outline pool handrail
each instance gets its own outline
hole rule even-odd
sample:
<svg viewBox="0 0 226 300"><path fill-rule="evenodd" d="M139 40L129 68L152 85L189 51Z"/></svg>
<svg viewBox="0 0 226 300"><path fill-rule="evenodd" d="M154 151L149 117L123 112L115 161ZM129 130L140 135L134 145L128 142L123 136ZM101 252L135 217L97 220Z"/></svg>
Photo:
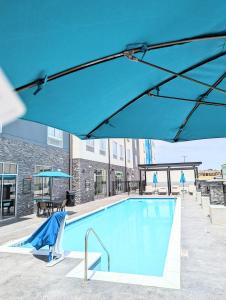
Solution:
<svg viewBox="0 0 226 300"><path fill-rule="evenodd" d="M84 271L84 280L87 281L88 279L88 242L89 234L92 232L104 250L106 252L108 260L108 273L110 270L110 255L108 251L103 243L100 238L92 227L86 231L85 238L85 254Z"/></svg>

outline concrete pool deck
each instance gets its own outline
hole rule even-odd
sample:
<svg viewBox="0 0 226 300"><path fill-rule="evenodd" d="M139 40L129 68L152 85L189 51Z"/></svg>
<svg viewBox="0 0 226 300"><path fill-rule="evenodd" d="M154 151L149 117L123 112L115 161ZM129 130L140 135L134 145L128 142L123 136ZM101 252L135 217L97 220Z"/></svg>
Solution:
<svg viewBox="0 0 226 300"><path fill-rule="evenodd" d="M198 299L226 299L226 227L220 226L212 225L202 209L194 199L193 197L186 195L184 200L182 200L182 246L181 269L181 290L176 290L150 287L99 281L91 281L87 283L80 279L64 277L65 275L81 261L79 260L67 258L62 262L52 268L46 268L45 263L41 258L28 255L4 253L0 253L0 299L85 299L89 300L122 299ZM29 219L16 223L0 227L0 244L1 244L13 239L17 239L32 232L44 220L35 218ZM71 217L77 216L100 207L114 202L126 197L122 195L100 200L98 200L75 207L76 214L71 215Z"/></svg>

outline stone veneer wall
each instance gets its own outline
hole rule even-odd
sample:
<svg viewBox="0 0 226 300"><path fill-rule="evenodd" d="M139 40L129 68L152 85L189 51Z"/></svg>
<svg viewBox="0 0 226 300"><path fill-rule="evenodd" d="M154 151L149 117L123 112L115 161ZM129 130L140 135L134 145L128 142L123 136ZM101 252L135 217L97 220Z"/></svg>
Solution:
<svg viewBox="0 0 226 300"><path fill-rule="evenodd" d="M197 180L197 185L196 183L197 191L200 191L202 196L209 196L209 183L205 180Z"/></svg>
<svg viewBox="0 0 226 300"><path fill-rule="evenodd" d="M19 139L11 139L2 137L0 140L0 161L5 162L18 163L18 175L17 198L17 215L21 216L33 213L33 183L31 193L27 194L23 194L22 188L23 184L23 179L32 175L35 171L35 165L42 165L51 166L55 170L60 169L65 172L69 173L69 153L64 150L64 149L51 146L42 147L38 145L25 142ZM65 198L65 192L69 187L69 183L68 179L66 180L54 180L54 197L58 197Z"/></svg>
<svg viewBox="0 0 226 300"><path fill-rule="evenodd" d="M210 200L210 204L224 204L224 200L223 183L222 181L213 181L197 180L197 191L201 191L202 198L203 197L207 197L208 196Z"/></svg>
<svg viewBox="0 0 226 300"><path fill-rule="evenodd" d="M105 163L98 162L82 159L73 159L72 165L73 175L72 184L72 188L75 192L76 203L82 203L86 202L93 201L95 197L94 180L94 171L102 169L107 171L107 175L109 170L109 165ZM125 179L125 167L115 165L111 164L110 167L111 172L110 181L110 185L115 179L115 171L121 171ZM133 169L127 168L127 176L129 176L130 180L138 180L138 171Z"/></svg>
<svg viewBox="0 0 226 300"><path fill-rule="evenodd" d="M209 184L210 192L210 204L219 204L223 205L224 203L224 198L223 187L223 183L221 182L212 182Z"/></svg>

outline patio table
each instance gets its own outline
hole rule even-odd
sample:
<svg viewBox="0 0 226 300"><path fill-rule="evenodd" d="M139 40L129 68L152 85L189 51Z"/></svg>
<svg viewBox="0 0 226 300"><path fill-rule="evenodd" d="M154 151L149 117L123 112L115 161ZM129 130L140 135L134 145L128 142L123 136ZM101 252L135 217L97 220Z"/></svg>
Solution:
<svg viewBox="0 0 226 300"><path fill-rule="evenodd" d="M35 202L36 200L37 206L37 216L38 216L42 215L40 213L42 209L43 211L43 216L47 210L47 215L50 216L53 212L54 214L54 208L56 208L60 207L63 201L62 200L58 201L60 200L41 199L34 199ZM43 204L45 205L42 205Z"/></svg>

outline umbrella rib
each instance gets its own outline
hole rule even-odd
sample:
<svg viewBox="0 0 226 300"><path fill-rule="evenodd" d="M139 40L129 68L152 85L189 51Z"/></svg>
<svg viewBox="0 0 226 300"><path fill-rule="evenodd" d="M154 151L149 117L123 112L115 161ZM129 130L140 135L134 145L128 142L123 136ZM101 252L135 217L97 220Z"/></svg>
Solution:
<svg viewBox="0 0 226 300"><path fill-rule="evenodd" d="M194 113L200 105L206 102L206 103L209 101L205 101L205 98L209 96L210 94L214 89L217 86L223 81L226 76L226 71L224 74L220 76L206 92L197 99L197 103L196 104L193 108L189 113L184 121L177 132L175 137L174 140L176 142L179 140L180 136L184 129L187 124Z"/></svg>
<svg viewBox="0 0 226 300"><path fill-rule="evenodd" d="M149 93L149 96L152 96L157 98L171 100L180 101L191 102L197 104L197 106L201 105L222 107L226 107L226 103L219 102L215 101L202 101L199 97L197 100L193 99L178 97L171 96L165 95L160 95Z"/></svg>
<svg viewBox="0 0 226 300"><path fill-rule="evenodd" d="M100 128L102 126L109 123L109 120L122 111L135 102L141 98L145 95L150 93L151 91L155 90L160 87L164 85L177 78L178 77L174 75L165 79L153 87L146 90L128 102L108 117L101 122L92 130L86 135L86 138L90 138L94 132ZM179 74L183 74L187 72L191 71L201 66L206 64L223 56L226 54L226 51L224 51L201 61L189 67L178 73Z"/></svg>
<svg viewBox="0 0 226 300"><path fill-rule="evenodd" d="M210 85L206 83L190 77L173 71L171 70L157 65L143 60L136 57L131 54L128 54L127 58L133 61L138 62L139 62L154 68L170 74L175 75L175 76L198 84L215 90L220 92L224 94L226 94L226 90Z"/></svg>
<svg viewBox="0 0 226 300"><path fill-rule="evenodd" d="M45 82L48 82L81 70L97 65L103 63L116 59L120 58L125 56L125 55L128 51L122 51L117 53L110 55L97 59L69 68L46 77ZM192 37L194 38L188 38L172 41L154 44L146 45L145 48L145 52L146 50L147 51L169 47L177 45L182 45L188 43L199 41L203 41L215 39L222 39L226 38L226 33L224 32L222 33L214 34ZM20 92L36 86L43 82L44 79L40 78L38 79L16 88L15 91ZM128 50L134 52L132 53L137 53L142 52L144 51L144 47L142 46L143 47L138 47Z"/></svg>

